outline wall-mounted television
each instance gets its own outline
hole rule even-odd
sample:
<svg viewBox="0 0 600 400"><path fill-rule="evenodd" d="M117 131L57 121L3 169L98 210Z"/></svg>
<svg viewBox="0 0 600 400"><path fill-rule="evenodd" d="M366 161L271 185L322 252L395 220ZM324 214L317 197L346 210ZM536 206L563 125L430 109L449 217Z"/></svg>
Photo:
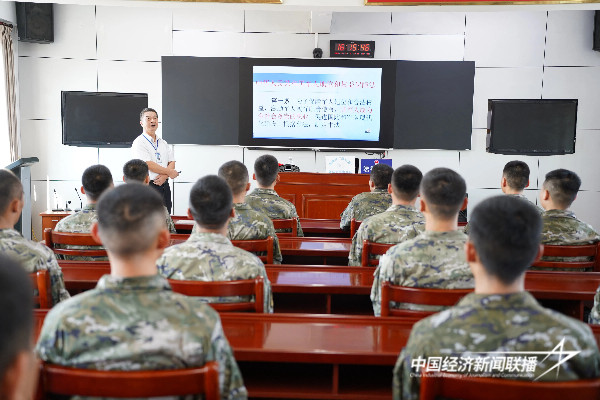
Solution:
<svg viewBox="0 0 600 400"><path fill-rule="evenodd" d="M571 154L575 152L576 128L578 99L490 99L488 103L489 115L488 152L501 154L546 155Z"/></svg>
<svg viewBox="0 0 600 400"><path fill-rule="evenodd" d="M129 147L133 141L141 132L139 121L139 112L148 106L148 95L144 93L87 92L79 91L62 91L61 99L62 143L68 145L87 147Z"/></svg>
<svg viewBox="0 0 600 400"><path fill-rule="evenodd" d="M250 146L306 147L310 148L321 147L371 149L384 149L393 147L394 90L395 72L394 64L386 62L346 60L259 59L240 59L240 129L239 144Z"/></svg>

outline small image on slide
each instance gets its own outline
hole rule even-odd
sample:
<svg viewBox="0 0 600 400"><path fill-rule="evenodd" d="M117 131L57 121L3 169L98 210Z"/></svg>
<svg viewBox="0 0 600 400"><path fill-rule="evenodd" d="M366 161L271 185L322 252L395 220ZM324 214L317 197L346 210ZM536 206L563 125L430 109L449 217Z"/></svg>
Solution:
<svg viewBox="0 0 600 400"><path fill-rule="evenodd" d="M362 141L378 141L380 132L380 117L382 68L309 67L271 66L253 66L253 137L263 139L343 140Z"/></svg>

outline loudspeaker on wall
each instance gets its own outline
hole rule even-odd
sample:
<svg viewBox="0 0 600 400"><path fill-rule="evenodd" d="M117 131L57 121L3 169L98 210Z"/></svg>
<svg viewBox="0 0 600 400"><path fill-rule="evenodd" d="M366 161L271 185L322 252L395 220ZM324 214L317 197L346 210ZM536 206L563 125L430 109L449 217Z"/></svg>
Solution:
<svg viewBox="0 0 600 400"><path fill-rule="evenodd" d="M16 2L17 25L18 31L18 40L23 42L46 43L51 43L54 41L53 22L53 3L28 3Z"/></svg>

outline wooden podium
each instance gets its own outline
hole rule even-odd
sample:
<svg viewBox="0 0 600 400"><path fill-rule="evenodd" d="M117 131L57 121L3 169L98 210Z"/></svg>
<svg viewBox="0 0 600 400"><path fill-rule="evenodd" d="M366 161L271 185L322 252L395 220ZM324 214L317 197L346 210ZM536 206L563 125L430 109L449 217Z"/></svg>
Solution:
<svg viewBox="0 0 600 400"><path fill-rule="evenodd" d="M279 172L280 180L274 188L280 196L295 204L299 218L330 219L339 219L341 214L354 196L360 193L369 191L369 174L341 174L319 173L285 172Z"/></svg>

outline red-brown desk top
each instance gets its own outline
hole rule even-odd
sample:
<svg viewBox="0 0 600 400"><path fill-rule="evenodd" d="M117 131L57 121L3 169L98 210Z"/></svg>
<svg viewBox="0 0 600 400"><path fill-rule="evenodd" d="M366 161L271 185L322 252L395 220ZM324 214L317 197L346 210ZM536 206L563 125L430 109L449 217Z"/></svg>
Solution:
<svg viewBox="0 0 600 400"><path fill-rule="evenodd" d="M405 344L415 321L407 319L368 317L357 317L329 315L221 313L221 319L225 333L233 349L237 360L242 361L294 362L315 363L394 365L400 351Z"/></svg>
<svg viewBox="0 0 600 400"><path fill-rule="evenodd" d="M351 245L351 238L317 237L280 237L279 242L282 255L316 256L339 257L348 257Z"/></svg>
<svg viewBox="0 0 600 400"><path fill-rule="evenodd" d="M337 234L345 233L348 237L350 232L346 232L340 229L340 219L324 219L304 218L300 218L300 223L304 232L307 233Z"/></svg>

